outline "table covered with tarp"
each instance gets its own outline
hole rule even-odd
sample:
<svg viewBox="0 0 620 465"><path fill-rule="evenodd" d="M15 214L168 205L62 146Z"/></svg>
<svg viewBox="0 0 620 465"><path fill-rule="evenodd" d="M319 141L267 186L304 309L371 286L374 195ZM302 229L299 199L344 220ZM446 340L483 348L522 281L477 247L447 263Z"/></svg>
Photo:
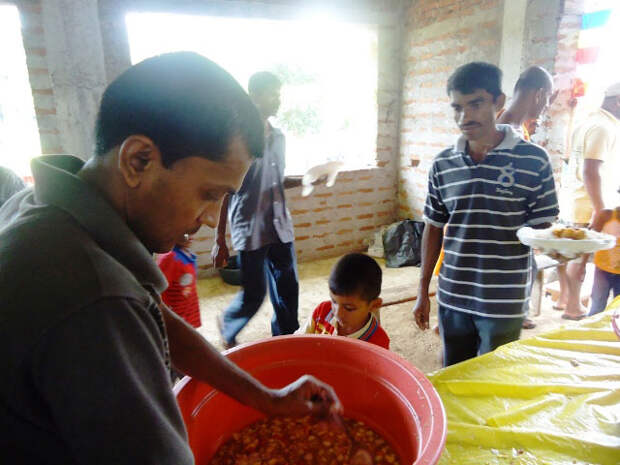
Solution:
<svg viewBox="0 0 620 465"><path fill-rule="evenodd" d="M528 465L551 464L589 464L620 465L620 340L612 328L611 321L615 311L620 308L620 296L613 301L605 312L565 326L555 331L505 345L493 352L435 372L428 376L444 402L448 423L446 447L439 464L479 465L494 464Z"/></svg>

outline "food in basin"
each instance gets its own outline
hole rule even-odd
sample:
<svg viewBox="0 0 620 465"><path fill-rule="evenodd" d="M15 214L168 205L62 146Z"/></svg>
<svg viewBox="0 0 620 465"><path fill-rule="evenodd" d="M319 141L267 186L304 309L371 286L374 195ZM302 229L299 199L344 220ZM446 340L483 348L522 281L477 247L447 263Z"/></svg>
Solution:
<svg viewBox="0 0 620 465"><path fill-rule="evenodd" d="M440 399L430 382L419 370L394 353L369 343L349 338L315 335L293 335L276 337L236 347L226 352L226 356L266 385L276 388L284 386L306 373L313 375L333 386L343 405L345 415L350 419L363 422L394 448L397 460L404 465L431 465L437 463L444 447L446 431L445 413ZM241 404L203 383L186 378L175 387L178 402L187 428L189 440L197 465L209 465L219 447L244 428L265 417L262 413Z"/></svg>

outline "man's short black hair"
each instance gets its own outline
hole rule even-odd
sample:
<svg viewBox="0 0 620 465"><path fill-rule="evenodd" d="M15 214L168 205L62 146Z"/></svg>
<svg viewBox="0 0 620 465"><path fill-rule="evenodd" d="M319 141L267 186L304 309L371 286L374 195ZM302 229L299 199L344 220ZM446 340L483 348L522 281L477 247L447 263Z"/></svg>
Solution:
<svg viewBox="0 0 620 465"><path fill-rule="evenodd" d="M129 68L115 79L107 88L102 97L95 128L95 154L101 156L124 141L128 136L139 134L149 137L161 151L163 164L168 167L176 161L189 156L199 156L216 161L221 160L227 154L232 137L239 135L244 140L251 156L262 157L264 142L264 128L259 112L247 94L229 73L215 63L200 55L192 52L175 52L149 58Z"/></svg>
<svg viewBox="0 0 620 465"><path fill-rule="evenodd" d="M248 92L253 95L259 95L268 90L279 89L282 85L281 80L274 74L270 72L266 71L262 71L254 74L250 77L248 84Z"/></svg>
<svg viewBox="0 0 620 465"><path fill-rule="evenodd" d="M529 67L521 73L515 85L514 90L515 92L519 90L536 90L543 89L550 92L553 88L553 79L549 72L540 66L532 66Z"/></svg>
<svg viewBox="0 0 620 465"><path fill-rule="evenodd" d="M448 80L447 87L447 92L449 96L452 91L457 91L463 94L471 94L480 89L484 90L491 94L494 100L502 93L501 87L502 75L502 71L496 66L492 64L483 62L471 62L457 68Z"/></svg>
<svg viewBox="0 0 620 465"><path fill-rule="evenodd" d="M337 262L330 275L328 283L330 291L334 294L346 296L353 295L358 295L362 299L369 302L379 297L381 291L382 275L382 270L374 259L362 253L352 253L344 256Z"/></svg>

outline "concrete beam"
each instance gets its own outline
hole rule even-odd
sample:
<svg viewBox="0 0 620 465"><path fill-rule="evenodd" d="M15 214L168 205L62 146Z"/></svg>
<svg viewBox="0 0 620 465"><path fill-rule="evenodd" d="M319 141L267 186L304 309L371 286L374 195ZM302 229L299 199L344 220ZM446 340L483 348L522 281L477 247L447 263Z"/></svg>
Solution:
<svg viewBox="0 0 620 465"><path fill-rule="evenodd" d="M503 6L502 35L499 66L503 73L503 78L502 87L505 93L508 97L512 97L514 85L520 74L523 51L526 15L528 0L504 0Z"/></svg>

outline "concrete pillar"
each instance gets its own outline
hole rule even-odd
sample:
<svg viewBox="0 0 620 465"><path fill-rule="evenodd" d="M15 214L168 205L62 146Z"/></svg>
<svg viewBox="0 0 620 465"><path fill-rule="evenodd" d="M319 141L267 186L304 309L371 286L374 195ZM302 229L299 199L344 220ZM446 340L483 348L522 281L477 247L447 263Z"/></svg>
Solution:
<svg viewBox="0 0 620 465"><path fill-rule="evenodd" d="M512 97L514 85L521 71L526 15L528 0L504 0L503 4L502 35L499 66L503 73L503 78L502 87L504 92L508 97Z"/></svg>
<svg viewBox="0 0 620 465"><path fill-rule="evenodd" d="M42 17L49 72L56 103L57 124L62 147L65 152L86 159L91 156L93 149L93 129L100 98L106 84L106 75L96 0L57 0L42 2Z"/></svg>

